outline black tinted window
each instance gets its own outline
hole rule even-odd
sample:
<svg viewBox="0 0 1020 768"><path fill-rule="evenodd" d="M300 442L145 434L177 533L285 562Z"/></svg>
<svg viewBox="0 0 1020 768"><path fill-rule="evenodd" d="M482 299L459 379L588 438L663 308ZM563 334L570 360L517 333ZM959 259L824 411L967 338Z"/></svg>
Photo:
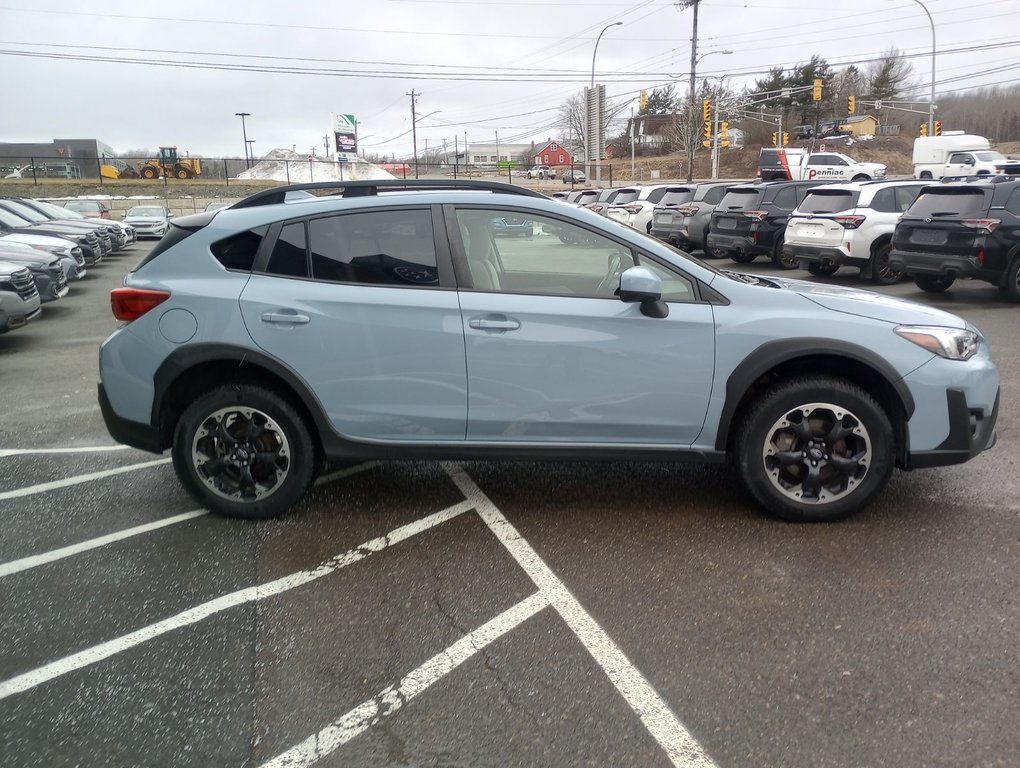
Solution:
<svg viewBox="0 0 1020 768"><path fill-rule="evenodd" d="M215 257L226 269L247 271L251 270L258 250L262 240L262 234L252 231L246 231L212 244L210 249Z"/></svg>
<svg viewBox="0 0 1020 768"><path fill-rule="evenodd" d="M895 212L899 209L896 208L895 192L894 188L889 187L878 190L874 196L870 206L874 210L881 212Z"/></svg>
<svg viewBox="0 0 1020 768"><path fill-rule="evenodd" d="M855 206L855 195L847 190L810 190L799 207L800 212L815 214L825 214L848 210Z"/></svg>
<svg viewBox="0 0 1020 768"><path fill-rule="evenodd" d="M723 186L717 186L709 189L705 194L703 200L706 204L715 205L719 203L725 195L727 188Z"/></svg>
<svg viewBox="0 0 1020 768"><path fill-rule="evenodd" d="M308 222L313 278L322 280L408 287L438 285L438 274L431 217L429 210L396 210L384 212L357 213L314 219Z"/></svg>
<svg viewBox="0 0 1020 768"><path fill-rule="evenodd" d="M1016 187L1003 207L1012 214L1020 215L1020 187Z"/></svg>
<svg viewBox="0 0 1020 768"><path fill-rule="evenodd" d="M929 189L921 194L908 210L910 216L919 218L932 217L959 217L980 216L984 214L987 208L984 190L973 188L947 188L945 189Z"/></svg>
<svg viewBox="0 0 1020 768"><path fill-rule="evenodd" d="M660 188L654 190L650 192L647 198L647 201L652 204L656 204L662 199L666 192L666 188Z"/></svg>
<svg viewBox="0 0 1020 768"><path fill-rule="evenodd" d="M917 194L923 186L919 184L914 186L899 186L895 188L896 202L896 211L901 212L906 211L916 198Z"/></svg>
<svg viewBox="0 0 1020 768"><path fill-rule="evenodd" d="M753 209L757 206L763 191L755 189L738 188L729 190L724 196L718 206L724 210L749 210Z"/></svg>
<svg viewBox="0 0 1020 768"><path fill-rule="evenodd" d="M296 222L283 227L271 254L267 268L267 273L293 277L309 277L306 240L305 222Z"/></svg>
<svg viewBox="0 0 1020 768"><path fill-rule="evenodd" d="M796 189L792 187L786 187L777 193L773 201L774 207L786 210L793 210L796 206Z"/></svg>

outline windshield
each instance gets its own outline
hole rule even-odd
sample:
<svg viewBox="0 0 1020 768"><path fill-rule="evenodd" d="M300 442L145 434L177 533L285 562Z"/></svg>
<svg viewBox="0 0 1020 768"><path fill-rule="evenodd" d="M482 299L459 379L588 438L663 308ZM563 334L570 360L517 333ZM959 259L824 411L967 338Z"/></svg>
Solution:
<svg viewBox="0 0 1020 768"><path fill-rule="evenodd" d="M934 189L924 189L907 211L905 215L915 218L961 217L982 216L987 209L984 190L977 188L956 188Z"/></svg>
<svg viewBox="0 0 1020 768"><path fill-rule="evenodd" d="M798 207L799 212L810 214L826 214L852 209L856 203L856 193L846 190L813 190L808 193L803 201Z"/></svg>
<svg viewBox="0 0 1020 768"><path fill-rule="evenodd" d="M693 189L684 187L685 188L668 188L659 204L665 206L672 205L676 205L690 201L693 196Z"/></svg>
<svg viewBox="0 0 1020 768"><path fill-rule="evenodd" d="M2 205L8 210L12 211L23 218L34 223L41 223L49 220L46 217L24 205L13 201L5 200Z"/></svg>
<svg viewBox="0 0 1020 768"><path fill-rule="evenodd" d="M35 201L34 205L45 213L60 219L79 221L86 218L77 213L44 201Z"/></svg>
<svg viewBox="0 0 1020 768"><path fill-rule="evenodd" d="M764 190L751 188L733 188L728 191L720 202L718 208L722 210L752 210L758 205Z"/></svg>
<svg viewBox="0 0 1020 768"><path fill-rule="evenodd" d="M164 211L162 208L153 206L137 206L132 208L128 212L127 216L156 217L160 217L164 216Z"/></svg>
<svg viewBox="0 0 1020 768"><path fill-rule="evenodd" d="M999 152L991 151L984 151L980 152L976 152L975 155L978 160L985 162L992 162L1005 161L1006 157Z"/></svg>
<svg viewBox="0 0 1020 768"><path fill-rule="evenodd" d="M84 201L70 201L65 204L65 207L70 210L77 211L81 211L98 210L98 206L96 203Z"/></svg>

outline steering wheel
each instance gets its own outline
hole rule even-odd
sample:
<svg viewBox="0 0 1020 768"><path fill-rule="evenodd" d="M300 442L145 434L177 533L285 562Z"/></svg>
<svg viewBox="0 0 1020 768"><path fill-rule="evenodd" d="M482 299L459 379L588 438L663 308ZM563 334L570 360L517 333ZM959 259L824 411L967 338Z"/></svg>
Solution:
<svg viewBox="0 0 1020 768"><path fill-rule="evenodd" d="M620 276L625 267L624 262L625 258L630 259L626 255L619 252L616 252L609 255L607 261L607 272L596 289L596 295L601 296L614 296L619 287Z"/></svg>

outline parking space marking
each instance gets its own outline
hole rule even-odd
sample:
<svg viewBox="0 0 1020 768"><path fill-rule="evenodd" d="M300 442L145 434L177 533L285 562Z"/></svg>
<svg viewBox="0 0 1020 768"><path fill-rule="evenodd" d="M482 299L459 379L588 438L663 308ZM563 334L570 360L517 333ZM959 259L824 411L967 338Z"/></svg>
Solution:
<svg viewBox="0 0 1020 768"><path fill-rule="evenodd" d="M454 465L445 465L451 478L499 540L533 581L592 656L662 748L675 766L686 768L714 768L715 764L645 678L536 552L461 467Z"/></svg>
<svg viewBox="0 0 1020 768"><path fill-rule="evenodd" d="M13 449L0 449L0 458L23 455L44 454L69 454L126 450L130 446L119 445L53 448Z"/></svg>
<svg viewBox="0 0 1020 768"><path fill-rule="evenodd" d="M9 499L18 498L67 487L154 466L164 465L170 462L171 458L163 458L155 460L129 465L112 469L99 471L8 491L0 492L0 501Z"/></svg>
<svg viewBox="0 0 1020 768"><path fill-rule="evenodd" d="M389 686L319 731L280 755L262 764L262 768L303 768L312 765L376 724L382 719L395 713L414 698L442 679L484 648L518 626L549 605L549 597L540 590L463 637L406 675L395 685Z"/></svg>
<svg viewBox="0 0 1020 768"><path fill-rule="evenodd" d="M317 580L389 547L444 523L473 508L473 501L464 501L398 528L382 536L367 541L348 551L333 557L311 570L300 571L272 581L235 591L129 633L46 664L0 683L0 700L25 691L63 675L91 665L172 631L191 625L222 611L277 595Z"/></svg>
<svg viewBox="0 0 1020 768"><path fill-rule="evenodd" d="M53 550L0 564L0 578L82 553L115 542L209 514L206 509L197 509L105 535Z"/></svg>

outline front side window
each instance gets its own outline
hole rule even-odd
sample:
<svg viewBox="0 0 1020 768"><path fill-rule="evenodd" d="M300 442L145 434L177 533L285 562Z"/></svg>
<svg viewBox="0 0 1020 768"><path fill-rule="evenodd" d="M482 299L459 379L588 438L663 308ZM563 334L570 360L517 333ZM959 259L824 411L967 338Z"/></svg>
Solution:
<svg viewBox="0 0 1020 768"><path fill-rule="evenodd" d="M689 279L662 265L647 256L639 255L639 265L648 268L657 274L662 282L662 301L676 301L689 302L694 300L695 296L692 283Z"/></svg>
<svg viewBox="0 0 1020 768"><path fill-rule="evenodd" d="M439 282L431 214L427 209L410 209L344 214L313 219L308 222L308 238L313 278L317 280L403 287L437 287Z"/></svg>
<svg viewBox="0 0 1020 768"><path fill-rule="evenodd" d="M629 248L574 224L530 213L489 209L458 209L456 216L472 285L477 290L512 293L614 298L621 271L636 264ZM493 221L500 219L517 219L528 217L533 223L532 236L496 239Z"/></svg>
<svg viewBox="0 0 1020 768"><path fill-rule="evenodd" d="M950 157L949 164L973 164L973 159L968 153L955 153Z"/></svg>

